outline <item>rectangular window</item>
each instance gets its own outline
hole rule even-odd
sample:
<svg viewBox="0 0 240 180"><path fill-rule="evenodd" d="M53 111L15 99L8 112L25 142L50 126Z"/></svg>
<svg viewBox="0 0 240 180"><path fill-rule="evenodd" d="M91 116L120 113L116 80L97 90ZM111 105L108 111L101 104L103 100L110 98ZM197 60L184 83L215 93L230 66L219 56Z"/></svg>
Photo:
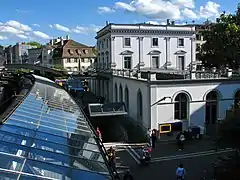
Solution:
<svg viewBox="0 0 240 180"><path fill-rule="evenodd" d="M184 38L179 38L178 41L178 46L180 47L184 47Z"/></svg>
<svg viewBox="0 0 240 180"><path fill-rule="evenodd" d="M152 68L159 68L159 56L152 56Z"/></svg>
<svg viewBox="0 0 240 180"><path fill-rule="evenodd" d="M70 63L72 61L69 59L67 59L67 63Z"/></svg>
<svg viewBox="0 0 240 180"><path fill-rule="evenodd" d="M77 59L75 57L74 62L75 63L77 63Z"/></svg>
<svg viewBox="0 0 240 180"><path fill-rule="evenodd" d="M184 70L185 68L185 56L178 56L177 59L177 69L180 70Z"/></svg>
<svg viewBox="0 0 240 180"><path fill-rule="evenodd" d="M152 38L152 46L156 46L154 47L158 46L158 38Z"/></svg>
<svg viewBox="0 0 240 180"><path fill-rule="evenodd" d="M130 47L131 45L131 39L129 38L124 38L124 46L126 47Z"/></svg>
<svg viewBox="0 0 240 180"><path fill-rule="evenodd" d="M109 44L109 39L107 39L106 48L108 48Z"/></svg>
<svg viewBox="0 0 240 180"><path fill-rule="evenodd" d="M131 65L132 57L124 57L124 69L131 69Z"/></svg>

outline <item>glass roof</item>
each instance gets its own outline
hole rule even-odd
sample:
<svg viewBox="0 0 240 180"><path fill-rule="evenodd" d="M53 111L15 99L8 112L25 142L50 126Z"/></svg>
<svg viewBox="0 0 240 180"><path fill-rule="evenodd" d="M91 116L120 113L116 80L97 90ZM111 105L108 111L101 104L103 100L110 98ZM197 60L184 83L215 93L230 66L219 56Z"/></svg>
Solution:
<svg viewBox="0 0 240 180"><path fill-rule="evenodd" d="M89 113L91 117L106 116L111 116L122 115L126 115L128 114L126 110L125 105L124 103L116 102L117 103L112 103L104 104L96 103L90 104L88 105Z"/></svg>
<svg viewBox="0 0 240 180"><path fill-rule="evenodd" d="M84 115L75 102L71 98L65 90L55 87L49 83L44 83L37 80L32 89L21 105L13 112L4 125L0 126L0 179L37 179L64 179L99 180L111 179L110 175L102 154L96 141L95 136L87 122Z"/></svg>

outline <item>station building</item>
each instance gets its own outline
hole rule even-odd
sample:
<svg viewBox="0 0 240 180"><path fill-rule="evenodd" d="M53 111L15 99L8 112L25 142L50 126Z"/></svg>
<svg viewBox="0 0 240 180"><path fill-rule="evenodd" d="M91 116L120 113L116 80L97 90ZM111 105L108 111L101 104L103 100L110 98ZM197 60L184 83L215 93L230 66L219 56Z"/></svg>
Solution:
<svg viewBox="0 0 240 180"><path fill-rule="evenodd" d="M205 69L196 59L196 32L194 26L187 25L169 25L131 24L114 24L110 23L101 29L96 35L98 52L98 58L96 66L100 78L91 81L89 85L91 90L97 95L105 97L106 101L113 102L124 102L129 116L134 120L146 128L159 129L160 125L172 123L181 122L183 130L191 126L197 126L201 128L202 133L210 134L220 120L224 119L226 115L226 111L238 103L237 100L240 94L240 80L236 76L240 73L228 68L219 71L215 68L209 69Z"/></svg>

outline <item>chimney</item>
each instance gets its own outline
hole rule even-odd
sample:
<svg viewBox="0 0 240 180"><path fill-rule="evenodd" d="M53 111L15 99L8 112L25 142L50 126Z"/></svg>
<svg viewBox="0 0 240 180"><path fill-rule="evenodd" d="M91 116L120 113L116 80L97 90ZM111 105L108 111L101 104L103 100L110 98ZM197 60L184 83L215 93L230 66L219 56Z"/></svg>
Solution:
<svg viewBox="0 0 240 180"><path fill-rule="evenodd" d="M69 40L70 38L70 36L68 35L66 35L66 40Z"/></svg>
<svg viewBox="0 0 240 180"><path fill-rule="evenodd" d="M64 42L62 38L61 39L61 46L63 46Z"/></svg>
<svg viewBox="0 0 240 180"><path fill-rule="evenodd" d="M106 21L106 26L109 25L109 21Z"/></svg>
<svg viewBox="0 0 240 180"><path fill-rule="evenodd" d="M54 45L54 40L50 40L50 45Z"/></svg>
<svg viewBox="0 0 240 180"><path fill-rule="evenodd" d="M170 19L167 19L167 25L170 25Z"/></svg>
<svg viewBox="0 0 240 180"><path fill-rule="evenodd" d="M171 21L171 25L175 25L175 21Z"/></svg>

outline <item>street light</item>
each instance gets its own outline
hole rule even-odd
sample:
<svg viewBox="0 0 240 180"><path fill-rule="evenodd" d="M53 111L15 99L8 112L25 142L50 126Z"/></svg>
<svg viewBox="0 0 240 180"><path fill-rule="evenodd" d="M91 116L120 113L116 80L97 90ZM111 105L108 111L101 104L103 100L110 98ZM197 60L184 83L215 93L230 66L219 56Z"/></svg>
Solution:
<svg viewBox="0 0 240 180"><path fill-rule="evenodd" d="M152 103L151 107L161 102L162 101L166 100L167 99L171 99L172 101L172 97L168 96L166 97L164 97L159 100L153 104Z"/></svg>

